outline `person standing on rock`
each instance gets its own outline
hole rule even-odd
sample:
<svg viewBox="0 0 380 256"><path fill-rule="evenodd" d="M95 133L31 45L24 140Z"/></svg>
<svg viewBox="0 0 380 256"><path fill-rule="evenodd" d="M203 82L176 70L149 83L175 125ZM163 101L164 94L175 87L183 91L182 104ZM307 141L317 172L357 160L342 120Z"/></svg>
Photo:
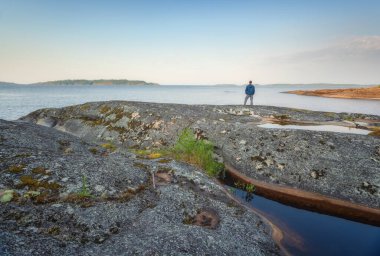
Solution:
<svg viewBox="0 0 380 256"><path fill-rule="evenodd" d="M255 93L255 87L252 83L252 81L249 81L249 84L246 86L245 91L246 96L244 101L244 105L246 105L248 98L250 99L250 105L253 105L253 96Z"/></svg>

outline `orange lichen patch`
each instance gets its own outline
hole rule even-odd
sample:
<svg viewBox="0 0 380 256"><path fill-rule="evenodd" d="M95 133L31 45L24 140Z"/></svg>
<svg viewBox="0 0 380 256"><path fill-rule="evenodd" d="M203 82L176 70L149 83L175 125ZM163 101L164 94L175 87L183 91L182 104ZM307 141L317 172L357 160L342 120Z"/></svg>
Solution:
<svg viewBox="0 0 380 256"><path fill-rule="evenodd" d="M198 210L196 215L194 217L186 216L182 223L186 224L195 225L212 229L218 228L217 227L220 221L220 218L218 214L214 209L208 208L204 208L199 210Z"/></svg>
<svg viewBox="0 0 380 256"><path fill-rule="evenodd" d="M156 159L161 157L163 155L159 153L150 153L152 154L148 154L147 157L149 159Z"/></svg>
<svg viewBox="0 0 380 256"><path fill-rule="evenodd" d="M378 127L370 129L373 131L369 133L369 135L374 136L380 137L380 128L376 128Z"/></svg>

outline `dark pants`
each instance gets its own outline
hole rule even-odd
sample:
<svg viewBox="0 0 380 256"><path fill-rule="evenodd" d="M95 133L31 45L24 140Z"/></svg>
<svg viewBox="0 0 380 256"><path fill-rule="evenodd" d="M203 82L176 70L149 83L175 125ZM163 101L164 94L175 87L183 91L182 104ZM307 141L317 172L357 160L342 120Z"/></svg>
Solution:
<svg viewBox="0 0 380 256"><path fill-rule="evenodd" d="M249 95L247 94L244 101L244 105L246 105L248 98L250 99L250 105L253 105L253 95Z"/></svg>

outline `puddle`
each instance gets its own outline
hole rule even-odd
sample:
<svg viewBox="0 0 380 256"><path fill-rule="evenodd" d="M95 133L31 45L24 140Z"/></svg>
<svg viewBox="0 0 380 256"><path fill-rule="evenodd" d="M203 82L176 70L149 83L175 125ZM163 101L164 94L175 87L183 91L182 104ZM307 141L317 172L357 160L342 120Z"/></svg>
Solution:
<svg viewBox="0 0 380 256"><path fill-rule="evenodd" d="M331 132L346 133L355 134L368 135L371 131L363 129L354 128L342 126L334 125L283 125L277 124L268 123L264 124L261 124L257 126L262 128L281 129L295 129L300 130L321 131L326 131Z"/></svg>
<svg viewBox="0 0 380 256"><path fill-rule="evenodd" d="M225 186L234 196L237 199L244 204L247 204L263 215L283 231L284 237L281 243L286 250L292 255L365 255L369 256L374 255L379 255L380 249L380 227L373 226L331 216L317 213L285 205L245 191L241 189L235 188L234 181L229 178L224 180Z"/></svg>

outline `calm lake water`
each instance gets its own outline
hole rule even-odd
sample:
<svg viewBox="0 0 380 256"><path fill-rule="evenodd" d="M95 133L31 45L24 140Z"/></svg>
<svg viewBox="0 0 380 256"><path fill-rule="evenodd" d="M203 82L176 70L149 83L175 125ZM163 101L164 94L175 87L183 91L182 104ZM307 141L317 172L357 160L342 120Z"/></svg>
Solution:
<svg viewBox="0 0 380 256"><path fill-rule="evenodd" d="M164 103L207 104L217 105L242 104L244 97L244 86L85 86L81 85L63 86L28 86L0 85L0 119L13 120L41 108L56 107L60 107L94 101L122 100ZM254 97L254 104L259 105L267 105L335 112L347 112L373 114L380 115L380 101L368 100L337 99L307 96L280 93L286 91L300 89L311 89L362 87L367 86L314 85L268 85L266 86L256 86L256 94Z"/></svg>

